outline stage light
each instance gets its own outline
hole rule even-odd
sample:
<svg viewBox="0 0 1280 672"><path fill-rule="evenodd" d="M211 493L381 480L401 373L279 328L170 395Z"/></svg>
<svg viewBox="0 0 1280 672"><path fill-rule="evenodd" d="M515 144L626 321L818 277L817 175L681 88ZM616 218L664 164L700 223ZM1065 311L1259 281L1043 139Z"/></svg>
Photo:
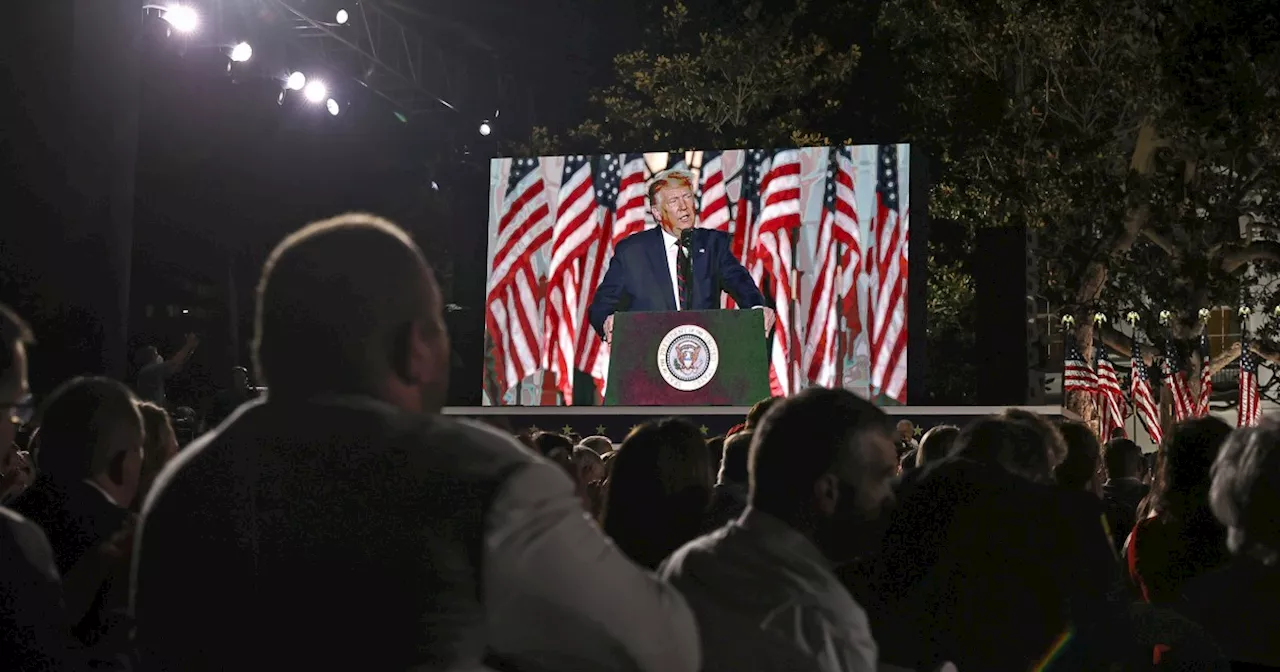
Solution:
<svg viewBox="0 0 1280 672"><path fill-rule="evenodd" d="M163 18L171 27L179 32L188 33L195 31L199 25L199 16L193 8L183 5L173 5L166 8L163 14Z"/></svg>
<svg viewBox="0 0 1280 672"><path fill-rule="evenodd" d="M326 99L327 95L327 88L322 82L316 81L312 81L305 86L303 93L307 100L313 103L320 103Z"/></svg>
<svg viewBox="0 0 1280 672"><path fill-rule="evenodd" d="M246 42L240 42L233 47L230 53L230 58L232 62L242 63L248 61L252 56L253 51L251 45Z"/></svg>
<svg viewBox="0 0 1280 672"><path fill-rule="evenodd" d="M479 127L479 133L483 136L488 136L491 134L492 130L490 123L487 121L483 121Z"/></svg>
<svg viewBox="0 0 1280 672"><path fill-rule="evenodd" d="M287 76L286 87L291 90L297 91L302 89L306 85L307 79L303 73L296 71Z"/></svg>
<svg viewBox="0 0 1280 672"><path fill-rule="evenodd" d="M344 9L339 9L335 17L338 24L345 24L349 21L349 16L348 12Z"/></svg>
<svg viewBox="0 0 1280 672"><path fill-rule="evenodd" d="M340 107L338 102L331 98L326 102L326 107L328 111L331 115L336 116L340 113Z"/></svg>

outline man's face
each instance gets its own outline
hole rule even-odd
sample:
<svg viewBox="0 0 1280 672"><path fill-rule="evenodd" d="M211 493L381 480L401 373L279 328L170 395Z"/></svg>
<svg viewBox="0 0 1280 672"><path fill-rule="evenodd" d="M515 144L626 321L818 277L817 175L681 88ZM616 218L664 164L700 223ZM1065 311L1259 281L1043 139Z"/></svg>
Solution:
<svg viewBox="0 0 1280 672"><path fill-rule="evenodd" d="M21 400L28 394L27 363L25 348L22 343L16 343L13 355L13 364L5 374L0 377L0 406L5 406L0 412L4 414L0 418L0 446L8 447L13 443L19 426L11 419L16 409L11 406Z"/></svg>
<svg viewBox="0 0 1280 672"><path fill-rule="evenodd" d="M913 439L914 433L914 426L912 422L905 420L900 422L896 425L900 440L909 440Z"/></svg>
<svg viewBox="0 0 1280 672"><path fill-rule="evenodd" d="M676 183L658 190L654 196L655 203L652 209L652 213L654 217L664 229L674 233L693 228L697 222L697 210L692 189L687 185Z"/></svg>
<svg viewBox="0 0 1280 672"><path fill-rule="evenodd" d="M892 437L884 431L871 431L863 434L850 446L833 470L839 484L839 496L834 508L819 527L817 538L820 546L831 560L838 563L852 559L874 544L874 524L894 500L892 485L897 472L898 460Z"/></svg>

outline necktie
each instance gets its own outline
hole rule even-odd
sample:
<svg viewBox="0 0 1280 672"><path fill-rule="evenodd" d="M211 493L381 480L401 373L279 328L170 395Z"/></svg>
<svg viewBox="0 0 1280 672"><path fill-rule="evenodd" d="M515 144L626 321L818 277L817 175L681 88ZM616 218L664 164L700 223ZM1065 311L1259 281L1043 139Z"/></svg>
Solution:
<svg viewBox="0 0 1280 672"><path fill-rule="evenodd" d="M690 254L692 234L692 230L688 229L681 232L677 245L677 281L679 292L679 310L689 310L693 299L692 294L693 286L691 256Z"/></svg>

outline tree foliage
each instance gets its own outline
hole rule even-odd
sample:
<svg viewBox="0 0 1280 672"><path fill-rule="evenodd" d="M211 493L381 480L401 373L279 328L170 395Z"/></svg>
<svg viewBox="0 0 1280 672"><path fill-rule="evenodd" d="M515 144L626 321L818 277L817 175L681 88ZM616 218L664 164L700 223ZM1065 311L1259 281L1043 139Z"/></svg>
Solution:
<svg viewBox="0 0 1280 672"><path fill-rule="evenodd" d="M1041 231L1043 291L1048 302L1076 315L1083 347L1092 346L1091 312L1102 311L1116 321L1129 310L1138 312L1140 337L1154 347L1172 338L1184 348L1199 329L1197 313L1200 307L1275 304L1274 287L1258 285L1255 273L1271 273L1280 257L1270 224L1276 222L1277 159L1279 44L1274 8L1263 2L1126 0L1047 4L1025 0L973 3L956 0L888 0L880 17L881 36L892 44L908 80L905 110L914 121L915 139L929 147L939 163L931 201L932 212L974 227L1025 225ZM1127 354L1129 340L1108 327L1101 335L1111 345ZM1157 317L1167 309L1176 317L1166 328Z"/></svg>

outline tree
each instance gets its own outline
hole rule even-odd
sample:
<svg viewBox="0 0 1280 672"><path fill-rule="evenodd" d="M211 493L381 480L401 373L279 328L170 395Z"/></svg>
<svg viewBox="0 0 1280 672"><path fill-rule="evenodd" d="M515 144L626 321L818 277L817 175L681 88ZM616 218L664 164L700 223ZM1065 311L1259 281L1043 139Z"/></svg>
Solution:
<svg viewBox="0 0 1280 672"><path fill-rule="evenodd" d="M1274 305L1273 286L1259 286L1254 277L1274 272L1280 253L1277 204L1269 197L1277 188L1278 75L1277 22L1264 2L1130 0L1057 3L1006 0L972 3L955 0L886 0L879 19L880 37L892 45L907 79L905 110L914 123L914 137L938 162L931 200L932 213L973 227L1023 225L1041 230L1044 291L1049 302L1076 316L1076 337L1088 357L1095 336L1091 314L1100 310L1115 319L1132 310L1140 315L1137 338L1147 359L1169 338L1184 352L1199 328L1196 314L1201 306ZM1114 349L1129 355L1130 339L1109 326L1096 335ZM1228 351L1207 365L1216 370L1239 354ZM1069 404L1090 418L1091 406L1082 396ZM1161 310L1175 311L1167 328L1157 321ZM1268 343L1259 343L1260 354L1280 362ZM1192 356L1192 381L1203 364Z"/></svg>
<svg viewBox="0 0 1280 672"><path fill-rule="evenodd" d="M614 60L615 84L591 95L601 117L571 130L566 145L585 150L603 147L672 148L763 146L808 146L828 144L828 129L837 125L842 114L848 116L838 93L857 64L860 50L846 38L843 42L806 28L821 20L820 12L841 11L843 3L815 3L805 0L777 3L735 0L694 7L695 3L678 0L661 6L658 27L644 48L618 55Z"/></svg>

